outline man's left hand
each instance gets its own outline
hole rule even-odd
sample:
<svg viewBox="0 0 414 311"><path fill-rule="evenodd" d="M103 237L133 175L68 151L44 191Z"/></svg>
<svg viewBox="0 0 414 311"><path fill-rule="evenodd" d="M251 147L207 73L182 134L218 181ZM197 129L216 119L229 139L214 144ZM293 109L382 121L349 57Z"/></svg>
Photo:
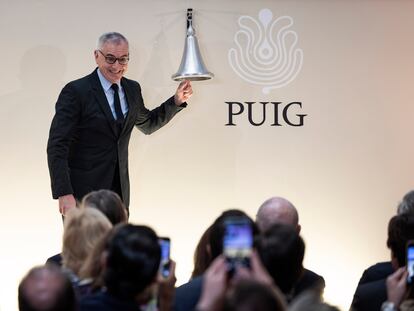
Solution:
<svg viewBox="0 0 414 311"><path fill-rule="evenodd" d="M178 107L179 106L185 102L190 98L193 93L191 84L189 80L183 80L179 85L174 96L175 103Z"/></svg>

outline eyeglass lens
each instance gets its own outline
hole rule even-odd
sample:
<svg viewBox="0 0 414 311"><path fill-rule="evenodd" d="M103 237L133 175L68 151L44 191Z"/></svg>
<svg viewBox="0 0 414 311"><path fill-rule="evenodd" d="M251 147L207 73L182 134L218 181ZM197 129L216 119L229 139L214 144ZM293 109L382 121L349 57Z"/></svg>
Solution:
<svg viewBox="0 0 414 311"><path fill-rule="evenodd" d="M105 61L110 64L114 64L118 59L118 63L122 65L124 65L128 63L129 59L129 57L125 56L118 58L114 57L116 56L109 55L105 55L102 51L98 50L105 58Z"/></svg>

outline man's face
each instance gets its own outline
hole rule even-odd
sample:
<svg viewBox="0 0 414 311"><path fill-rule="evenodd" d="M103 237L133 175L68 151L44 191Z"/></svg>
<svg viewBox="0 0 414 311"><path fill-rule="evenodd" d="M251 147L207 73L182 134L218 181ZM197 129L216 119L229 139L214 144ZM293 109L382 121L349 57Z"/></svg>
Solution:
<svg viewBox="0 0 414 311"><path fill-rule="evenodd" d="M119 44L112 42L108 41L103 45L101 49L94 52L96 62L101 72L106 79L112 83L116 83L120 81L122 77L127 70L128 64L121 65L117 59L116 63L110 64L106 61L105 56L109 56L117 58L129 57L129 51L128 44L122 40Z"/></svg>

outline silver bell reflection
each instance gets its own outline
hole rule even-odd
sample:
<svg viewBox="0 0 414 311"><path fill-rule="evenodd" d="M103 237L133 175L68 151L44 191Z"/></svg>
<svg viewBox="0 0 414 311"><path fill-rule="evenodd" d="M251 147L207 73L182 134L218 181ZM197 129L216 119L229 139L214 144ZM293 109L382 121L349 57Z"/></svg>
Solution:
<svg viewBox="0 0 414 311"><path fill-rule="evenodd" d="M187 31L185 43L184 51L181 62L178 72L172 75L172 79L176 81L186 80L195 81L207 80L213 78L214 74L208 71L205 66L201 56L196 36L195 35L195 31L192 25L192 10L190 7L187 11Z"/></svg>

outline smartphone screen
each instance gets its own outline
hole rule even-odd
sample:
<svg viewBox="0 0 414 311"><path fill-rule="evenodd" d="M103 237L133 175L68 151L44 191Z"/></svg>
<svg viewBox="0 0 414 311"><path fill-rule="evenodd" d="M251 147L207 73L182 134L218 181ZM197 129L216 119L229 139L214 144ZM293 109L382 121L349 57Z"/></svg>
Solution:
<svg viewBox="0 0 414 311"><path fill-rule="evenodd" d="M253 243L253 237L251 224L247 220L243 218L238 219L234 218L225 221L225 232L223 242L223 252L226 258L229 265L230 270L234 270L239 265L250 267L250 257L252 249Z"/></svg>
<svg viewBox="0 0 414 311"><path fill-rule="evenodd" d="M161 275L165 278L169 276L170 258L170 239L168 238L163 237L159 239L161 250L160 270Z"/></svg>
<svg viewBox="0 0 414 311"><path fill-rule="evenodd" d="M414 241L410 241L408 244L407 249L407 270L408 274L407 279L407 283L408 285L412 285L414 282Z"/></svg>

